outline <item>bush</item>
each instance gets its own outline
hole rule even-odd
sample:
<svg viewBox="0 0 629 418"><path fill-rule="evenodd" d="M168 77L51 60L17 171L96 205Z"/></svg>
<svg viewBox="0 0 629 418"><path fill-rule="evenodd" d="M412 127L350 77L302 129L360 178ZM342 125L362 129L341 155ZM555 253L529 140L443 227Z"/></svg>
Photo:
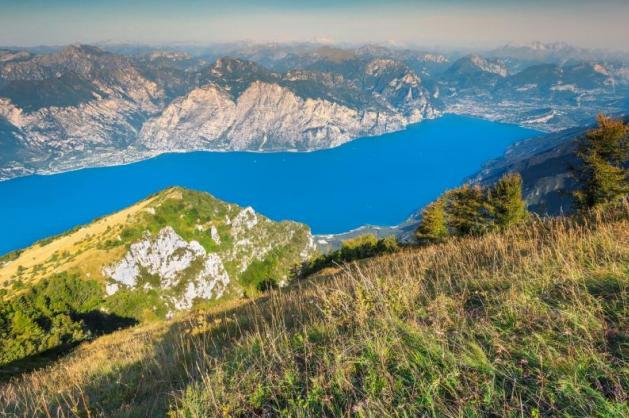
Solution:
<svg viewBox="0 0 629 418"><path fill-rule="evenodd" d="M88 338L92 333L80 317L97 308L102 301L103 294L99 284L94 281L81 280L78 276L62 273L41 281L25 293L0 305L0 365L32 355L62 345Z"/></svg>
<svg viewBox="0 0 629 418"><path fill-rule="evenodd" d="M444 199L439 199L425 207L422 212L422 220L416 232L416 237L421 241L438 241L447 237L448 233L448 225L447 227Z"/></svg>
<svg viewBox="0 0 629 418"><path fill-rule="evenodd" d="M352 239L343 241L340 248L327 254L317 256L303 264L300 272L303 276L312 274L325 268L344 263L375 256L382 254L392 253L399 250L400 246L394 237L387 237L379 240L374 234L365 234Z"/></svg>

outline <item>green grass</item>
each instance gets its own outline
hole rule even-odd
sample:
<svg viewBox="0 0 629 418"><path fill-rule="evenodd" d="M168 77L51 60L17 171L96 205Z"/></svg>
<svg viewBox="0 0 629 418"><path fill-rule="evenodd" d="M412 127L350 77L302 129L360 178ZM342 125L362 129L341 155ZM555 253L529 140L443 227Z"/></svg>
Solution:
<svg viewBox="0 0 629 418"><path fill-rule="evenodd" d="M168 311L168 307L162 298L160 291L155 289L141 290L121 289L112 296L108 297L102 306L108 311L121 316L133 318L144 322L157 320L165 318Z"/></svg>
<svg viewBox="0 0 629 418"><path fill-rule="evenodd" d="M44 415L61 410L72 416L158 416L191 417L220 416L415 416L456 417L587 416L628 417L629 368L628 364L629 206L615 211L600 212L578 219L533 220L523 226L477 238L459 238L440 244L391 254L346 265L330 276L313 277L255 300L232 305L162 325L162 331L144 327L115 334L93 342L48 369L30 374L0 388L0 403L7 414Z"/></svg>
<svg viewBox="0 0 629 418"><path fill-rule="evenodd" d="M305 311L293 326L286 327L290 312L260 322L221 357L204 364L206 370L199 382L188 385L176 400L174 409L183 416L235 415L332 416L356 415L361 416L626 416L629 372L627 365L627 286L629 282L629 254L627 244L627 223L577 225L561 221L549 221L499 235L456 241L443 245L379 259L349 268L318 288L313 303L318 309Z"/></svg>

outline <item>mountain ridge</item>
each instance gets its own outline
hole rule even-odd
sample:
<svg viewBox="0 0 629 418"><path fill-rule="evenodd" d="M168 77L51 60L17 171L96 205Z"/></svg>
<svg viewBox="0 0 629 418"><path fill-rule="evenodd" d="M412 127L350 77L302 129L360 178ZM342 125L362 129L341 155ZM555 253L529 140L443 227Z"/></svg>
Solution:
<svg viewBox="0 0 629 418"><path fill-rule="evenodd" d="M283 285L290 280L291 269L314 251L313 239L307 226L293 222L274 222L250 209L222 202L206 193L190 191L176 186L160 192L125 209L59 235L36 243L29 247L6 255L0 261L0 287L19 293L19 286L33 286L47 276L63 274L78 274L86 279L93 280L101 286L110 305L118 308L117 314L143 318L172 316L176 311L190 309L196 301L217 299L227 293L233 295L256 291L261 281L270 277L256 277L258 269L262 269L277 279L276 285ZM139 307L117 305L128 298L137 298L141 296L151 299L152 307L145 313L146 304L141 302Z"/></svg>

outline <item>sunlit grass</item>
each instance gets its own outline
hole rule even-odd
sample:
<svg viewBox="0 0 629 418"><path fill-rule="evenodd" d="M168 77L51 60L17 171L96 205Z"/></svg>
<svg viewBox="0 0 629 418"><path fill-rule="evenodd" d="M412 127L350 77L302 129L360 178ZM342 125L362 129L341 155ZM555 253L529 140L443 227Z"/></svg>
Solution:
<svg viewBox="0 0 629 418"><path fill-rule="evenodd" d="M479 238L458 239L426 248L412 249L348 265L326 275L303 281L259 299L234 301L211 312L197 313L175 321L123 331L91 342L50 368L26 376L0 388L0 403L6 412L20 415L139 416L266 416L273 415L296 416L627 416L628 359L629 206L613 211L596 213L587 219L532 220L527 225Z"/></svg>

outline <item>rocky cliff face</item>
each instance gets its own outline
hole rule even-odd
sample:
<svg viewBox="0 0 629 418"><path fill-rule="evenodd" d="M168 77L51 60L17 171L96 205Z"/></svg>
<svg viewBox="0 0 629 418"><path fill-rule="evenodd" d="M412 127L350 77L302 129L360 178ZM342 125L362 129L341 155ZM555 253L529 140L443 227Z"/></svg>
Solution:
<svg viewBox="0 0 629 418"><path fill-rule="evenodd" d="M360 136L375 135L401 129L409 123L421 120L423 116L431 113L419 107L408 117L395 112L359 110L324 99L301 98L286 87L255 80L235 101L224 88L212 84L195 89L184 97L174 101L158 116L147 121L140 132L138 143L150 149L168 150L177 149L277 150L286 149L309 150L333 147Z"/></svg>
<svg viewBox="0 0 629 418"><path fill-rule="evenodd" d="M122 287L136 291L153 290L160 292L167 303L177 310L190 309L196 299L204 300L220 298L231 281L221 259L216 253L209 253L196 241L187 242L176 233L172 227L165 227L153 238L149 234L142 240L132 244L122 260L103 269L103 274L111 280L106 286L106 294L110 296L115 295ZM151 275L159 279L153 283L147 282L142 286L138 285L143 275ZM185 275L195 267L199 270L190 275ZM180 292L169 292L177 287Z"/></svg>
<svg viewBox="0 0 629 418"><path fill-rule="evenodd" d="M154 82L143 77L130 59L107 53L97 48L81 46L73 46L56 53L15 61L10 61L0 66L0 121L11 125L19 137L20 145L33 154L33 158L25 158L21 155L11 155L10 161L0 166L0 178L11 176L12 172L29 172L54 168L57 162L79 159L87 153L103 149L124 149L133 141L147 116L156 113L163 105L165 98L164 91Z"/></svg>
<svg viewBox="0 0 629 418"><path fill-rule="evenodd" d="M188 210L200 215L190 231L178 222L156 229L152 224L147 225L141 238L131 243L121 259L103 266L102 273L106 280L106 294L112 298L121 291L134 293L157 292L159 299L170 311L190 309L196 301L200 301L220 298L226 294L239 295L244 291L254 291L261 286L267 286L267 280L279 286L286 284L290 278L289 272L314 251L313 239L306 227L290 222L276 223L256 213L251 207L241 208L218 201L205 194L179 189L172 189L163 193L144 209L142 224L155 217L162 218L174 208L185 208L179 215L186 217Z"/></svg>

